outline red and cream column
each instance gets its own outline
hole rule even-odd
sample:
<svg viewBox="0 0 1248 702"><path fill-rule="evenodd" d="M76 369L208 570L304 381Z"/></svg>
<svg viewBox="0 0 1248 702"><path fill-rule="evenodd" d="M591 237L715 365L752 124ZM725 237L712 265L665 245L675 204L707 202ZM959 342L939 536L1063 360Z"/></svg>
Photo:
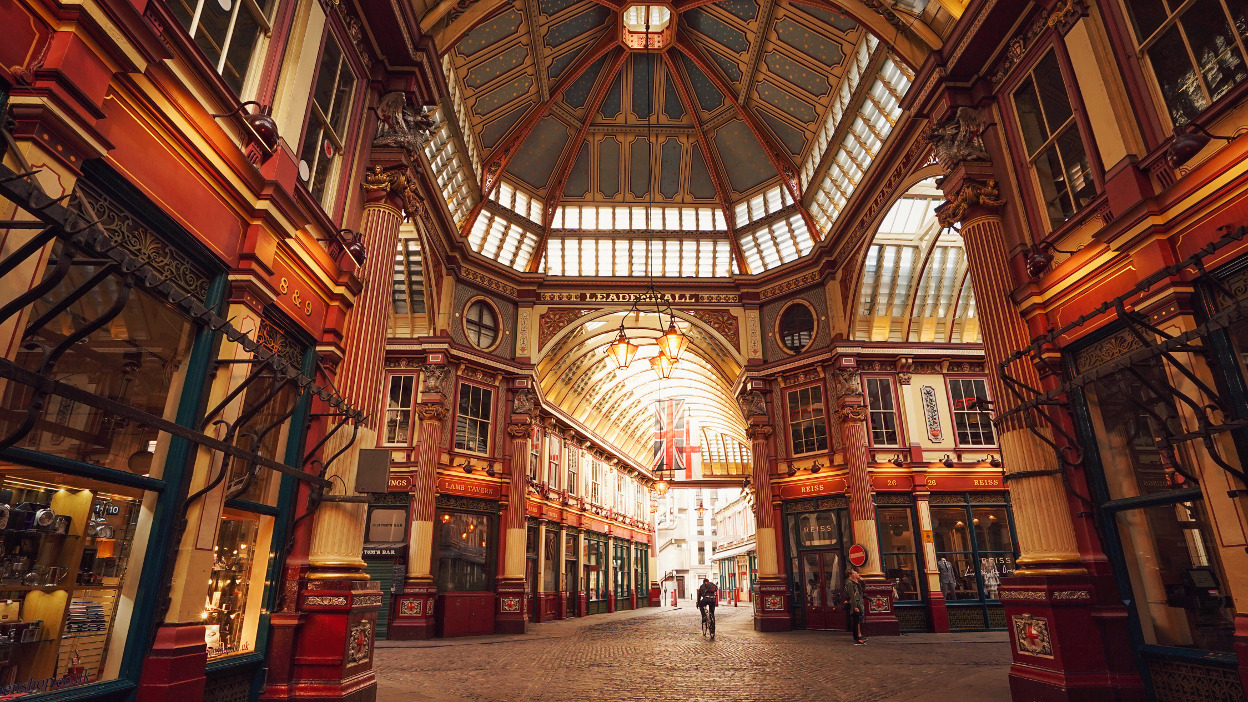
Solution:
<svg viewBox="0 0 1248 702"><path fill-rule="evenodd" d="M862 626L864 635L899 635L899 624L893 609L891 586L884 577L881 568L873 495L870 483L868 442L866 429L867 409L864 403L858 371L852 368L842 368L835 371L837 404L837 418L842 441L842 453L847 467L851 517L854 543L865 549L867 559L857 570L865 580L866 609Z"/></svg>
<svg viewBox="0 0 1248 702"><path fill-rule="evenodd" d="M390 626L390 637L403 640L428 639L434 635L434 614L437 592L431 573L438 463L441 450L443 426L447 416L446 402L448 393L446 386L452 370L446 365L430 364L422 368L422 391L415 409L419 419L418 440L418 462L413 488L406 574L402 594L396 598L394 619Z"/></svg>
<svg viewBox="0 0 1248 702"><path fill-rule="evenodd" d="M507 507L504 516L505 535L504 570L496 585L497 603L495 631L500 634L524 634L527 626L525 614L526 588L525 573L527 528L526 524L528 483L527 463L534 424L532 413L520 413L513 411L506 430L510 445L510 478ZM519 407L536 409L532 390L520 390L513 404L513 410ZM522 401L520 395L528 392L530 399Z"/></svg>
<svg viewBox="0 0 1248 702"><path fill-rule="evenodd" d="M299 611L304 620L296 633L290 696L341 699L367 695L374 684L372 647L381 593L364 572L363 547L366 507L363 503L323 502L314 514L308 554L308 571L299 591ZM343 358L334 381L341 394L368 417L355 434L348 428L336 432L320 451L323 457L338 456L328 467L326 476L344 493L353 493L360 449L375 447L382 406L385 343L391 309L391 256L397 245L405 200L412 197L405 155L401 152L375 152L374 156L391 165L372 167L364 179L365 200L359 230L369 254L356 274L363 284L347 323Z"/></svg>
<svg viewBox="0 0 1248 702"><path fill-rule="evenodd" d="M781 557L778 550L776 509L773 509L770 468L772 461L771 438L774 432L767 410L764 392L756 390L743 394L738 401L747 423L747 434L750 438L752 467L751 482L753 489L756 526L756 559L758 595L754 610L754 629L760 631L785 631L792 629L792 616L790 606L787 578L781 569Z"/></svg>
<svg viewBox="0 0 1248 702"><path fill-rule="evenodd" d="M1014 698L1045 700L1090 699L1121 687L1139 690L1138 674L1127 657L1121 656L1108 642L1127 641L1126 614L1085 506L1073 502L1065 487L1063 469L1054 450L1028 428L1017 413L996 423L1011 499L1019 547L1018 570L1003 579L998 594L1005 606L1015 660L1010 675ZM984 340L985 357L998 417L1019 404L997 373L1000 362L1029 344L1032 337L1011 296L1015 283L1001 210L1005 206L989 162L961 161L941 183L947 201L936 210L941 226L960 224ZM1037 368L1024 360L1009 365L1010 375L1031 388L1044 388ZM1041 421L1037 430L1054 437Z"/></svg>

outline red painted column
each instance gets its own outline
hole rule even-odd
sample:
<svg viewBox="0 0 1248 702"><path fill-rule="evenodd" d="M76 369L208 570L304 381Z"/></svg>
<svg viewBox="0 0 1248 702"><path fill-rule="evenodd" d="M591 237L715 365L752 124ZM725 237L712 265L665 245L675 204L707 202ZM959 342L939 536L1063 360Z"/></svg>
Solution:
<svg viewBox="0 0 1248 702"><path fill-rule="evenodd" d="M414 482L409 535L407 569L403 592L396 598L394 619L390 627L390 638L402 640L427 639L434 635L434 618L437 590L431 575L432 554L435 526L437 469L441 446L443 425L446 417L445 383L450 371L446 366L432 365L423 367L422 401L415 406L419 419L418 448L418 464Z"/></svg>
<svg viewBox="0 0 1248 702"><path fill-rule="evenodd" d="M747 433L751 441L752 481L756 530L758 580L757 584L759 596L754 607L754 629L760 631L786 631L792 629L792 614L787 578L781 569L782 555L782 537L778 532L778 510L773 503L770 470L772 453L771 438L774 432L767 410L764 392L754 391L742 395L738 402L747 421Z"/></svg>
<svg viewBox="0 0 1248 702"><path fill-rule="evenodd" d="M527 627L525 612L526 588L525 573L527 527L526 523L528 486L527 465L533 426L531 417L527 415L512 415L512 421L507 427L507 435L510 440L510 476L508 504L504 514L506 553L504 563L504 574L497 580L496 589L498 606L496 614L495 632L501 634L524 634Z"/></svg>

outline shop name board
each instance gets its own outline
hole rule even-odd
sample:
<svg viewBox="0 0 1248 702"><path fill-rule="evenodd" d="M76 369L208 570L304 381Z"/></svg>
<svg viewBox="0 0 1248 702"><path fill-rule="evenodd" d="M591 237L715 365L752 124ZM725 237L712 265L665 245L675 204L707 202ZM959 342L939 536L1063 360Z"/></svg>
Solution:
<svg viewBox="0 0 1248 702"><path fill-rule="evenodd" d="M989 473L967 474L943 474L912 477L904 475L888 474L879 474L871 476L872 489L879 491L910 491L918 480L919 486L931 491L952 491L997 490L1005 488L1005 482L1001 473Z"/></svg>
<svg viewBox="0 0 1248 702"><path fill-rule="evenodd" d="M790 499L830 494L840 494L845 492L846 484L843 478L836 477L815 481L806 481L798 483L791 483L783 485L780 489L780 498Z"/></svg>
<svg viewBox="0 0 1248 702"><path fill-rule="evenodd" d="M481 482L443 478L438 481L438 493L453 494L490 499L499 499L501 495L501 489L497 484Z"/></svg>
<svg viewBox="0 0 1248 702"><path fill-rule="evenodd" d="M625 303L630 304L636 299L637 293L633 292L545 292L539 294L539 302L588 302L611 303ZM669 293L667 297L671 303L739 303L739 294L734 294Z"/></svg>
<svg viewBox="0 0 1248 702"><path fill-rule="evenodd" d="M403 492L410 491L413 485L413 480L411 475L391 475L388 479L388 490L392 492Z"/></svg>
<svg viewBox="0 0 1248 702"><path fill-rule="evenodd" d="M392 557L400 555L398 546L375 547L364 546L363 551L363 556L368 557Z"/></svg>
<svg viewBox="0 0 1248 702"><path fill-rule="evenodd" d="M888 491L889 490L910 490L914 483L913 478L909 476L899 475L872 475L871 480L872 488L876 490Z"/></svg>

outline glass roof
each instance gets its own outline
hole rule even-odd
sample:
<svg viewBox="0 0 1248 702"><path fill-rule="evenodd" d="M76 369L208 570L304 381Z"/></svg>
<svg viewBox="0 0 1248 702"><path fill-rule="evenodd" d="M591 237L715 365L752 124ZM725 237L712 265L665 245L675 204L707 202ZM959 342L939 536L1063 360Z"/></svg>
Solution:
<svg viewBox="0 0 1248 702"><path fill-rule="evenodd" d="M933 211L943 201L933 179L917 185L896 201L882 221L865 259L853 327L855 339L876 341L941 342L976 342L980 340L974 300L961 236L952 229L941 230Z"/></svg>
<svg viewBox="0 0 1248 702"><path fill-rule="evenodd" d="M884 43L850 17L783 2L762 18L757 4L714 3L687 9L638 4L613 12L593 0L545 4L535 16L509 7L442 48L450 98L435 114L437 131L426 150L451 216L466 233L471 250L518 270L560 275L639 275L637 246L652 238L663 259L653 267L656 275L714 277L758 274L804 257L836 227L837 220L900 118L899 102L914 76ZM673 46L663 54L630 53L613 41L621 27L643 27L648 12L652 30L675 28ZM484 172L499 174L478 209ZM789 190L779 173L798 172L800 191ZM711 27L737 30L730 38Z"/></svg>

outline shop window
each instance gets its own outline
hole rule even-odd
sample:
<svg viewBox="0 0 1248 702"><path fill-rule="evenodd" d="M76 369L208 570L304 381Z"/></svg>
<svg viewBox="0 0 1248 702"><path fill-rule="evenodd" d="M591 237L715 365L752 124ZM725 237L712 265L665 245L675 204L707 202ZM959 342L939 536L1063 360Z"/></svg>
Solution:
<svg viewBox="0 0 1248 702"><path fill-rule="evenodd" d="M489 443L490 421L492 406L492 390L464 383L460 387L459 404L456 419L456 431L455 448L483 454L489 453Z"/></svg>
<svg viewBox="0 0 1248 702"><path fill-rule="evenodd" d="M813 341L815 329L815 317L811 308L803 302L795 302L786 307L780 315L778 325L778 335L782 346L787 350L793 353L797 353L806 349Z"/></svg>
<svg viewBox="0 0 1248 702"><path fill-rule="evenodd" d="M492 591L492 565L494 522L494 515L439 509L436 515L432 575L440 592L479 591Z"/></svg>
<svg viewBox="0 0 1248 702"><path fill-rule="evenodd" d="M1085 393L1107 499L1101 508L1120 544L1122 564L1129 575L1135 607L1144 641L1153 645L1229 652L1233 651L1234 615L1228 591L1229 580L1220 558L1219 542L1199 487L1182 476L1191 470L1183 464L1192 458L1189 452L1162 453L1154 441L1157 436L1166 436L1184 424L1171 397L1158 395L1152 389L1169 386L1165 370L1155 358L1132 366L1132 372L1114 373L1086 386Z"/></svg>
<svg viewBox="0 0 1248 702"><path fill-rule="evenodd" d="M592 602L607 600L608 583L607 576L607 541L598 537L586 536L585 543L585 565L587 580L588 599Z"/></svg>
<svg viewBox="0 0 1248 702"><path fill-rule="evenodd" d="M788 410L793 453L797 455L827 450L826 425L821 390L820 386L812 386L788 392Z"/></svg>
<svg viewBox="0 0 1248 702"><path fill-rule="evenodd" d="M557 526L553 528L548 527L545 529L542 574L542 592L551 593L558 591L559 568L559 532Z"/></svg>
<svg viewBox="0 0 1248 702"><path fill-rule="evenodd" d="M918 560L918 553L913 527L912 509L908 507L877 507L876 511L883 570L887 579L893 586L893 597L895 601L908 601L921 599L919 570L917 566Z"/></svg>
<svg viewBox="0 0 1248 702"><path fill-rule="evenodd" d="M539 427L535 425L532 428L530 438L530 449L527 470L527 477L532 482L537 482L541 474L541 431Z"/></svg>
<svg viewBox="0 0 1248 702"><path fill-rule="evenodd" d="M1245 39L1248 35L1248 10L1243 3L1232 0L1197 0L1193 3L1174 0L1133 0L1124 3L1131 19L1137 43L1151 68L1163 102L1173 124L1177 126L1188 123L1234 87L1248 78L1248 68L1245 64Z"/></svg>
<svg viewBox="0 0 1248 702"><path fill-rule="evenodd" d="M997 600L1000 577L1012 574L1015 566L1012 536L1007 507L933 506L931 512L939 584L946 600Z"/></svg>
<svg viewBox="0 0 1248 702"><path fill-rule="evenodd" d="M996 441L992 421L992 414L984 409L991 406L987 388L987 381L983 379L957 378L949 378L948 383L951 400L952 413L959 446L994 446Z"/></svg>
<svg viewBox="0 0 1248 702"><path fill-rule="evenodd" d="M1068 92L1054 51L1048 51L1014 92L1012 98L1032 172L1040 191L1050 226L1057 227L1087 205L1096 196L1096 185Z"/></svg>
<svg viewBox="0 0 1248 702"><path fill-rule="evenodd" d="M267 556L257 559L254 553L259 542L260 522L254 518L233 518L227 516L219 523L209 588L203 614L209 658L245 652L253 649L258 618L257 614L263 594L263 587L251 587L253 582L262 583L264 570L268 562Z"/></svg>
<svg viewBox="0 0 1248 702"><path fill-rule="evenodd" d="M569 495L575 495L579 492L578 487L578 462L579 452L573 445L569 444L566 453L567 476L566 485L566 489Z"/></svg>
<svg viewBox="0 0 1248 702"><path fill-rule="evenodd" d="M631 588L631 576L629 560L629 544L625 542L616 542L614 546L614 561L613 565L615 577L615 592L617 600L617 607L622 607L629 597Z"/></svg>
<svg viewBox="0 0 1248 702"><path fill-rule="evenodd" d="M270 21L274 0L171 0L168 4L170 11L187 31L206 58L236 95L241 96L247 78L254 66L258 67L261 62L259 49L271 30Z"/></svg>
<svg viewBox="0 0 1248 702"><path fill-rule="evenodd" d="M356 78L333 32L327 31L320 61L317 66L303 142L299 154L299 175L315 199L326 207L334 190L333 183L339 172L346 132L350 119L352 99Z"/></svg>
<svg viewBox="0 0 1248 702"><path fill-rule="evenodd" d="M881 446L896 446L898 442L897 417L891 380L887 378L863 378L867 396L872 445Z"/></svg>
<svg viewBox="0 0 1248 702"><path fill-rule="evenodd" d="M273 377L260 377L251 383L244 392L240 406L242 412L248 412L256 403L261 403L259 412L241 427L241 435L253 439L248 448L260 455L280 462L288 434L289 420L288 414L296 400L296 386L291 382L277 389ZM270 504L275 498L271 493L271 486L276 480L274 471L264 469L256 471L244 461L235 460L230 463L230 477L226 491L242 490L238 497L244 500L259 504Z"/></svg>
<svg viewBox="0 0 1248 702"><path fill-rule="evenodd" d="M387 401L384 443L388 445L411 445L411 425L415 378L412 374L391 376Z"/></svg>
<svg viewBox="0 0 1248 702"><path fill-rule="evenodd" d="M483 300L477 300L469 305L464 315L464 330L469 341L472 345L480 349L487 350L494 347L499 335L499 327L497 313L489 303Z"/></svg>
<svg viewBox="0 0 1248 702"><path fill-rule="evenodd" d="M141 517L155 503L141 491L71 476L58 476L49 483L47 471L4 463L0 492L0 613L0 695L17 697L24 691L16 687L33 681L46 689L65 688L117 678L126 643L133 603L148 536L137 529Z"/></svg>

